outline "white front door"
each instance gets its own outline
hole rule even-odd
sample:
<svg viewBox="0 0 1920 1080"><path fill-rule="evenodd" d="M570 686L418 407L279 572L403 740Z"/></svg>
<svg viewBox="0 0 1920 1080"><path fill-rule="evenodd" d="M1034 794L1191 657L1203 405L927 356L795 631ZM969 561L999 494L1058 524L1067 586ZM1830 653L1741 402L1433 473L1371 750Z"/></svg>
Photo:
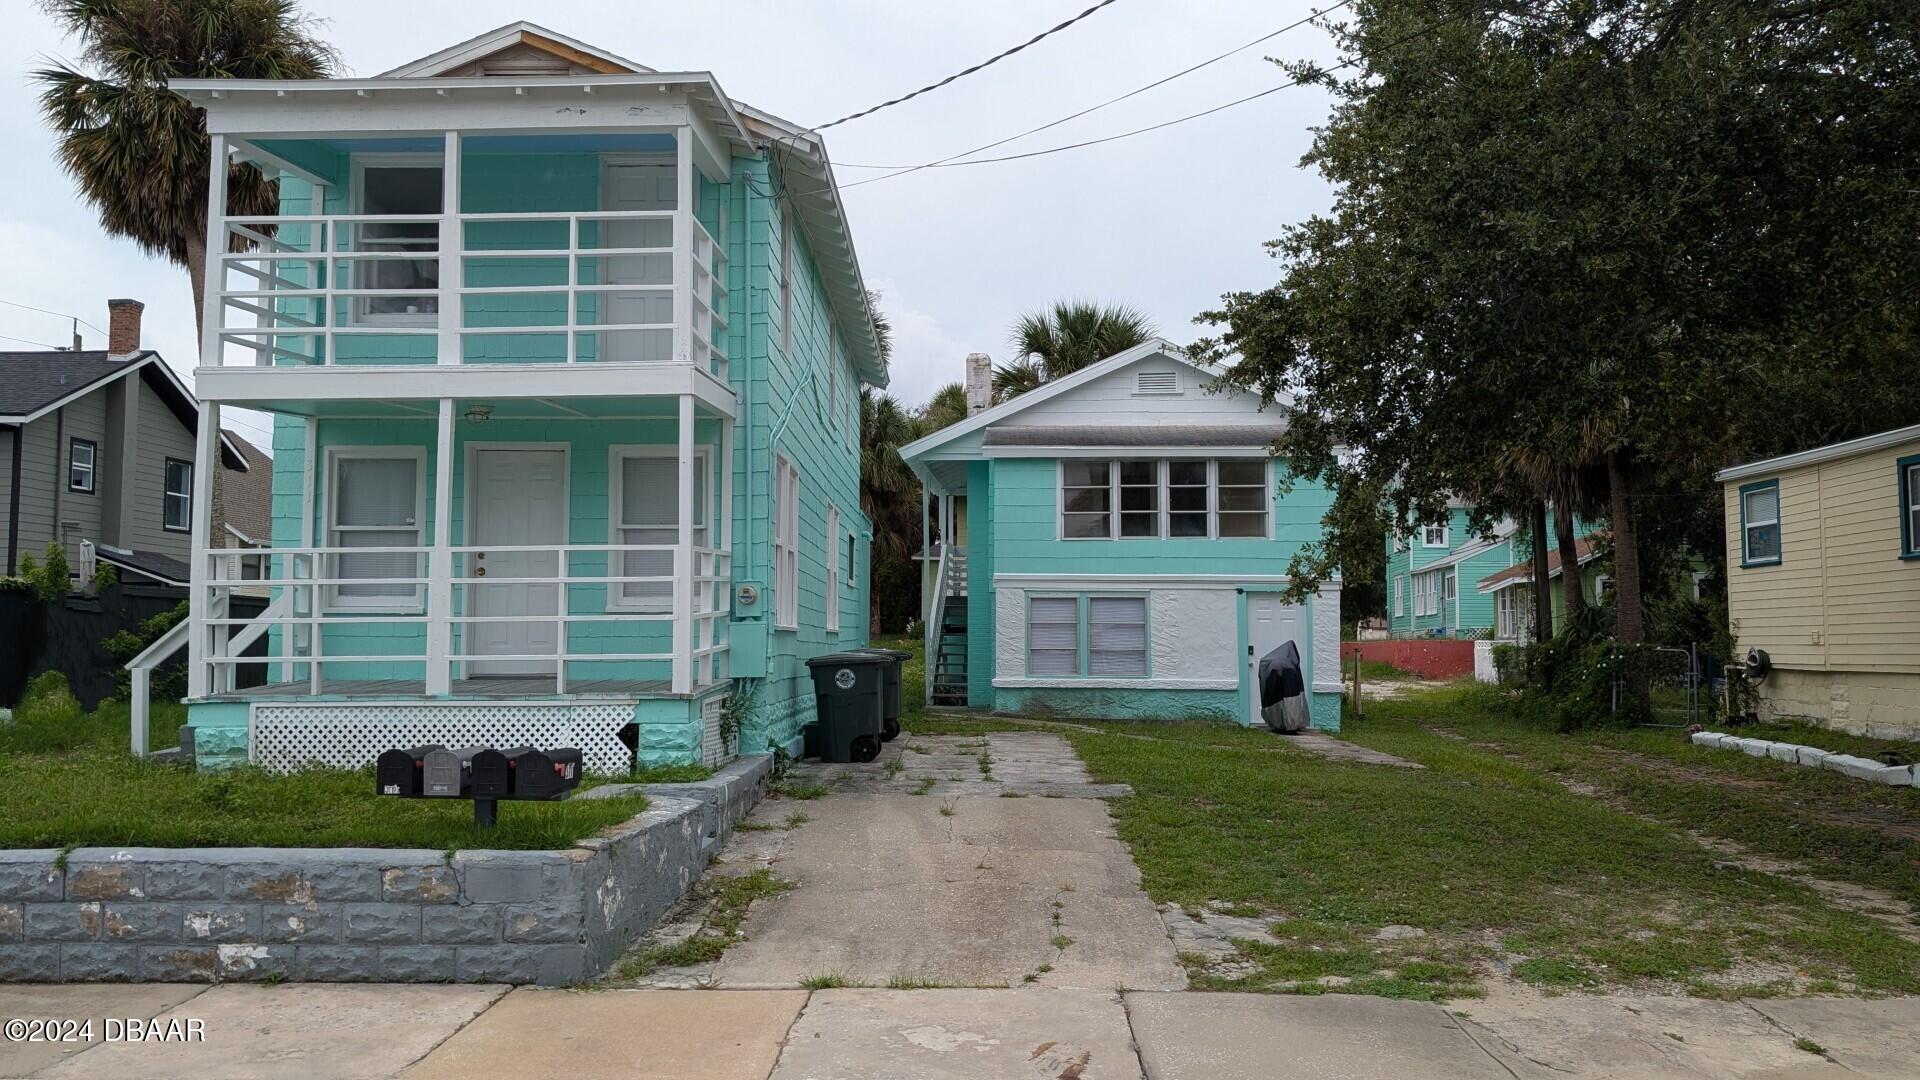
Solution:
<svg viewBox="0 0 1920 1080"><path fill-rule="evenodd" d="M559 553L485 549L564 544L569 516L566 504L566 452L558 449L477 449L473 452L468 544L481 550L467 557L466 576L509 579L551 578L557 575L563 562ZM557 659L478 659L468 662L469 676L555 675L560 638L559 628L552 619L529 618L524 621L492 621L466 624L473 647L467 652L492 656L553 656ZM513 581L469 586L471 614L482 617L551 616L559 612L560 585Z"/></svg>
<svg viewBox="0 0 1920 1080"><path fill-rule="evenodd" d="M1250 710L1247 723L1258 725L1262 724L1258 669L1260 659L1286 641L1293 641L1300 653L1304 678L1308 676L1310 640L1306 633L1306 609L1301 606L1283 604L1278 593L1250 593L1245 593L1249 647L1246 659L1246 685L1249 690Z"/></svg>
<svg viewBox="0 0 1920 1080"><path fill-rule="evenodd" d="M602 223L601 246L620 249L659 248L659 252L610 256L602 259L605 285L635 285L635 290L605 293L606 324L661 324L665 329L609 332L603 335L603 360L662 362L672 360L673 219L663 218L614 219ZM677 208L677 166L672 162L613 164L606 168L602 201L604 209L612 211L671 211Z"/></svg>

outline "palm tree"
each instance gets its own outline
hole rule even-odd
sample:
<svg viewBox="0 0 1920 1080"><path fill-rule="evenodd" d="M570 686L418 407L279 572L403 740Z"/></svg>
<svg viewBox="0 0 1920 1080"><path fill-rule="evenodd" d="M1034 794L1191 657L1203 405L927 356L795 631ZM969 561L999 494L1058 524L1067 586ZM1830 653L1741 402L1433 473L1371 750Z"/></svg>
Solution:
<svg viewBox="0 0 1920 1080"><path fill-rule="evenodd" d="M919 410L917 437L929 434L964 420L970 414L964 386L956 381L939 388Z"/></svg>
<svg viewBox="0 0 1920 1080"><path fill-rule="evenodd" d="M1048 310L1024 314L1009 332L1014 359L994 372L994 400L1003 401L1147 341L1156 333L1143 313L1124 305L1105 306L1089 301L1059 301Z"/></svg>
<svg viewBox="0 0 1920 1080"><path fill-rule="evenodd" d="M329 77L337 66L337 51L313 35L316 23L290 0L42 0L42 7L67 34L79 37L84 71L61 64L35 71L43 116L59 136L57 157L95 207L108 234L131 237L144 251L165 257L189 270L197 313L203 300L210 148L204 113L167 88L170 80L184 78L302 79ZM277 210L277 184L248 163L229 167L228 208L234 214L267 215Z"/></svg>

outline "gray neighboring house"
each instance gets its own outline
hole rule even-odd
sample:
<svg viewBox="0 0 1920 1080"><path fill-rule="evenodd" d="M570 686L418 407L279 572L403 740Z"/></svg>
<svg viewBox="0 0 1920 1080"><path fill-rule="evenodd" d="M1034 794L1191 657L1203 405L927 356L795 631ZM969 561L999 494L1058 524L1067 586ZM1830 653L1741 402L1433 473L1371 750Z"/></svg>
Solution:
<svg viewBox="0 0 1920 1080"><path fill-rule="evenodd" d="M107 350L0 351L0 540L5 544L5 573L16 574L24 555L38 559L52 540L61 542L77 579L89 575L88 554L117 567L123 579L185 587L189 576L192 475L200 404L157 352L140 348L142 303L131 300L111 300ZM231 438L223 438L222 471L247 472L252 463Z"/></svg>

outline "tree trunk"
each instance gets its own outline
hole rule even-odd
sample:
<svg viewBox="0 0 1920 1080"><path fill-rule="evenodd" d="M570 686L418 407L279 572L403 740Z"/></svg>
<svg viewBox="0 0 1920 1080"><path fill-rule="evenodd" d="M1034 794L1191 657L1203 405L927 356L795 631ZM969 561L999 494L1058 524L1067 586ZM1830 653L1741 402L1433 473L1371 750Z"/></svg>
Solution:
<svg viewBox="0 0 1920 1080"><path fill-rule="evenodd" d="M202 357L197 355L201 345L201 331L205 324L204 304L205 300L206 244L204 228L198 235L189 236L186 240L187 269L189 274L195 315L194 331L195 355L189 362L189 366L218 363L217 358Z"/></svg>
<svg viewBox="0 0 1920 1080"><path fill-rule="evenodd" d="M1566 617L1570 621L1584 606L1584 596L1579 569L1577 545L1572 513L1563 500L1553 508L1554 529L1562 574L1561 580Z"/></svg>
<svg viewBox="0 0 1920 1080"><path fill-rule="evenodd" d="M1633 518L1631 465L1624 450L1616 450L1607 455L1611 515L1616 615L1616 640L1629 645L1645 640L1645 631L1636 535Z"/></svg>
<svg viewBox="0 0 1920 1080"><path fill-rule="evenodd" d="M1547 555L1548 549L1548 533L1546 521L1546 508L1544 500L1535 500L1532 510L1532 558L1534 582L1533 593L1535 609L1535 640L1543 642L1553 638L1553 624Z"/></svg>

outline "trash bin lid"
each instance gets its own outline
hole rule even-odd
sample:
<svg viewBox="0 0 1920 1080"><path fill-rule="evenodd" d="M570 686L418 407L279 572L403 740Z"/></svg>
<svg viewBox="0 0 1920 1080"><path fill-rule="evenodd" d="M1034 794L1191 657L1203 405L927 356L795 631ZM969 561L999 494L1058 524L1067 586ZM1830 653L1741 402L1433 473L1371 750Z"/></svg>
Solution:
<svg viewBox="0 0 1920 1080"><path fill-rule="evenodd" d="M807 660L807 665L811 668L835 666L874 665L892 662L889 658L883 657L869 652L848 651L820 655Z"/></svg>
<svg viewBox="0 0 1920 1080"><path fill-rule="evenodd" d="M894 649L882 647L875 647L869 646L854 651L867 653L881 656L896 660L903 660L910 659L914 654L908 651Z"/></svg>

